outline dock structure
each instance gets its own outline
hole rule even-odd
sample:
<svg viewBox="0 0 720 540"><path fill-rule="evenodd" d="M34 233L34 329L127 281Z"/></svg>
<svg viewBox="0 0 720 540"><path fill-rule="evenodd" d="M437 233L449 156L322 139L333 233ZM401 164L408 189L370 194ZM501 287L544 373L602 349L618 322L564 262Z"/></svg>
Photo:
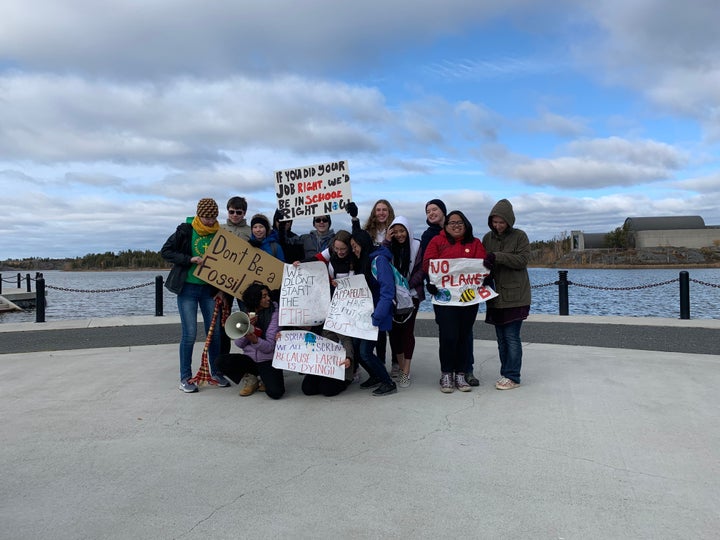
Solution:
<svg viewBox="0 0 720 540"><path fill-rule="evenodd" d="M36 292L28 292L23 289L15 288L4 289L2 295L0 295L0 312L15 311L21 311L25 308L30 307L34 307L36 302Z"/></svg>

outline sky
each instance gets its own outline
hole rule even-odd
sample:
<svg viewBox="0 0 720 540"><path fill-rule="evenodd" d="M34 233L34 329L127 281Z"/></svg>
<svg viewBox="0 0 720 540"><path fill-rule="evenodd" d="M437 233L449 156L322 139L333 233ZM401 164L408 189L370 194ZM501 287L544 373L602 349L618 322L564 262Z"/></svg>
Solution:
<svg viewBox="0 0 720 540"><path fill-rule="evenodd" d="M4 0L0 24L0 260L33 257L61 258L128 250L158 250L178 224L194 213L199 198L215 197L225 220L225 202L235 194L248 198L249 216L259 211L271 217L277 204L273 183L275 171L347 159L353 197L364 221L377 199L389 199L396 213L410 219L417 238L425 227L424 203L436 197L468 216L479 238L487 231L488 212L497 200L507 197L515 208L516 226L526 231L531 241L559 239L572 231L611 232L631 216L701 215L707 225L720 225L720 46L717 0L503 0L365 0L361 2L274 0L255 2L232 0ZM303 217L292 224L295 233L309 232L312 220ZM350 227L347 215L333 215L334 230Z"/></svg>

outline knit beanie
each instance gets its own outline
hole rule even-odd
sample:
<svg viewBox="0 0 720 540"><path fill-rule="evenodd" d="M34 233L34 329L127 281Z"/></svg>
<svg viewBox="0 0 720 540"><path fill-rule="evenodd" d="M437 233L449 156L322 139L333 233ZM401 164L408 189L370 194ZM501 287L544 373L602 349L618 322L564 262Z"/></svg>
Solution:
<svg viewBox="0 0 720 540"><path fill-rule="evenodd" d="M442 200L438 199L432 199L426 203L425 208L427 211L427 206L433 204L439 207L445 217L447 215L447 211L445 203Z"/></svg>
<svg viewBox="0 0 720 540"><path fill-rule="evenodd" d="M270 234L269 233L271 229L270 224L268 219L265 215L261 214L255 214L251 220L251 229L255 224L260 224L264 226L266 230L266 234Z"/></svg>
<svg viewBox="0 0 720 540"><path fill-rule="evenodd" d="M197 206L196 215L201 218L217 218L219 211L218 206L215 200L211 198L203 198L198 202Z"/></svg>

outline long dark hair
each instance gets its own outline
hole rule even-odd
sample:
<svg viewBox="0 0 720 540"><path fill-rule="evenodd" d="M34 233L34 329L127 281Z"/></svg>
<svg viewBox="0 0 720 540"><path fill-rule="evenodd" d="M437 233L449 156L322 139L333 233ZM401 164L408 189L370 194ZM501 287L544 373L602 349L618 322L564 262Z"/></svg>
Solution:
<svg viewBox="0 0 720 540"><path fill-rule="evenodd" d="M257 317L256 327L261 328L262 332L262 337L265 337L265 333L270 323L275 308L272 297L271 291L267 285L260 283L251 283L243 293L242 298L248 312L254 311ZM266 291L271 298L269 309L261 309L260 304L262 297L263 291Z"/></svg>
<svg viewBox="0 0 720 540"><path fill-rule="evenodd" d="M454 210L447 214L445 221L444 228L448 240L451 244L455 244L455 240L453 236L448 232L448 224L451 220L451 216L456 215L463 221L464 225L464 235L460 242L462 244L466 244L472 242L474 238L472 225L470 222L462 212L458 210Z"/></svg>
<svg viewBox="0 0 720 540"><path fill-rule="evenodd" d="M396 223L393 227L403 227L408 234L405 242L401 243L393 236L391 243L390 250L392 254L392 264L402 275L408 277L410 270L410 258L411 250L410 246L412 238L410 236L405 226L401 223Z"/></svg>
<svg viewBox="0 0 720 540"><path fill-rule="evenodd" d="M369 233L363 229L352 234L352 238L361 248L361 253L357 260L356 273L361 273L365 275L368 280L368 284L371 277L371 267L370 254L374 249L374 245Z"/></svg>

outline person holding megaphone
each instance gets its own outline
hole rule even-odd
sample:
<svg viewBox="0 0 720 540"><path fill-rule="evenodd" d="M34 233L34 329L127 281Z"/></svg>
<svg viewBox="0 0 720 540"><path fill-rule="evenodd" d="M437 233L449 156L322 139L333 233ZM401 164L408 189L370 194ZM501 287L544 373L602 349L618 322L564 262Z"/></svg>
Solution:
<svg viewBox="0 0 720 540"><path fill-rule="evenodd" d="M238 347L242 349L242 353L228 353L219 356L217 362L225 376L240 386L240 396L252 395L258 388L258 376L262 378L266 394L273 399L280 399L285 393L284 377L282 370L273 367L272 363L278 329L278 304L272 301L269 286L253 282L244 292L242 296L247 312L236 312L229 317L225 324L225 331L233 339Z"/></svg>

